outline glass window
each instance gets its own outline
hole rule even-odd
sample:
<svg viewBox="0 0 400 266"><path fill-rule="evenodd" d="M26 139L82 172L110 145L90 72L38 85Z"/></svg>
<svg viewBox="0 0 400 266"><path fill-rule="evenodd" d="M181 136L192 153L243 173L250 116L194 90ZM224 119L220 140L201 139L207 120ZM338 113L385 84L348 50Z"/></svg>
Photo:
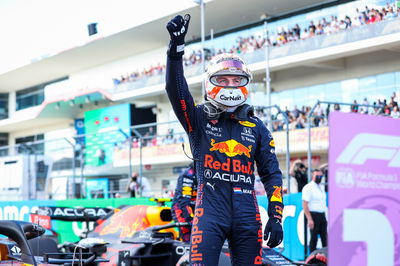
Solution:
<svg viewBox="0 0 400 266"><path fill-rule="evenodd" d="M31 107L39 105L44 101L44 95L45 87L48 85L62 81L68 79L68 77L62 77L62 78L41 84L25 89L16 92L16 110L20 110Z"/></svg>
<svg viewBox="0 0 400 266"><path fill-rule="evenodd" d="M16 101L17 103L16 110L20 110L31 107L39 105L44 101L44 86L37 86L30 88L19 91L16 92Z"/></svg>
<svg viewBox="0 0 400 266"><path fill-rule="evenodd" d="M385 99L389 100L392 95L396 90L396 82L395 73L384 73L386 74L381 74L376 76L377 86L377 92L379 96L379 99Z"/></svg>
<svg viewBox="0 0 400 266"><path fill-rule="evenodd" d="M293 110L295 104L300 110L302 106L313 106L318 100L323 101L346 103L353 103L355 99L359 103L363 103L365 97L370 104L376 101L385 99L390 102L390 97L395 93L400 102L400 72L392 72L378 75L365 77L357 79L351 79L323 84L320 84L308 87L298 88L277 92L271 94L272 103L278 105L283 111L287 106L289 110ZM349 110L349 106L343 108L344 111ZM259 97L255 95L252 97Z"/></svg>
<svg viewBox="0 0 400 266"><path fill-rule="evenodd" d="M396 91L397 99L399 99L400 101L400 72L396 72L395 74L396 86Z"/></svg>
<svg viewBox="0 0 400 266"><path fill-rule="evenodd" d="M295 104L299 110L300 109L302 108L302 107L307 105L308 89L306 88L299 88L301 89L297 89L293 90L293 96L295 100L294 99ZM292 109L295 107L293 106L291 107L293 107Z"/></svg>
<svg viewBox="0 0 400 266"><path fill-rule="evenodd" d="M295 104L293 94L293 90L289 90L285 91L279 92L280 101L278 103L279 107L283 110L287 109L286 108L286 106L289 110Z"/></svg>
<svg viewBox="0 0 400 266"><path fill-rule="evenodd" d="M40 135L28 136L24 137L16 138L15 143L17 144L19 153L38 154L44 154L44 145L43 141L44 139L44 135L42 134L38 134Z"/></svg>
<svg viewBox="0 0 400 266"><path fill-rule="evenodd" d="M266 96L265 98L265 93L260 91L254 91L250 93L250 96L248 100L247 99L248 104L255 106L265 106L267 105Z"/></svg>
<svg viewBox="0 0 400 266"><path fill-rule="evenodd" d="M371 103L373 103L373 101L375 101L380 98L378 93L377 92L377 87L376 76L370 76L368 77L364 77L359 79L359 92L362 97L367 97L367 100L372 101Z"/></svg>
<svg viewBox="0 0 400 266"><path fill-rule="evenodd" d="M8 133L0 133L0 147L2 146L6 146L8 145L8 141L9 135Z"/></svg>
<svg viewBox="0 0 400 266"><path fill-rule="evenodd" d="M323 83L318 85L315 85L308 88L308 92L307 103L308 106L314 106L318 100L324 101L323 100L326 98L324 96L325 92Z"/></svg>
<svg viewBox="0 0 400 266"><path fill-rule="evenodd" d="M9 135L8 133L0 133L0 156L8 156L9 149L8 145Z"/></svg>
<svg viewBox="0 0 400 266"><path fill-rule="evenodd" d="M348 79L350 80L345 80L341 81L342 94L343 98L343 102L349 103L353 103L354 100L358 100L356 101L358 102L362 100L359 96L359 80L357 79Z"/></svg>
<svg viewBox="0 0 400 266"><path fill-rule="evenodd" d="M337 102L343 102L342 91L341 85L340 82L331 82L333 83L329 83L325 84L325 99L326 101Z"/></svg>
<svg viewBox="0 0 400 266"><path fill-rule="evenodd" d="M273 92L275 93L271 93L271 100L272 104L274 104L279 105L280 101L280 97L279 93Z"/></svg>
<svg viewBox="0 0 400 266"><path fill-rule="evenodd" d="M0 93L0 119L4 119L8 118L8 93Z"/></svg>

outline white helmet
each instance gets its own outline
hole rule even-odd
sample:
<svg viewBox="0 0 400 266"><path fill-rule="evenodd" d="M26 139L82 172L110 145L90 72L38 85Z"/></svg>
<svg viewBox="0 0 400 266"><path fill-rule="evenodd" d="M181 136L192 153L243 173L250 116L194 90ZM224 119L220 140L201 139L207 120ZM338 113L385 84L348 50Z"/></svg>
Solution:
<svg viewBox="0 0 400 266"><path fill-rule="evenodd" d="M216 56L211 60L207 69L206 74L205 88L206 90L206 100L219 109L224 110L231 107L235 107L243 104L247 100L249 92L247 86L251 80L252 76L250 71L244 62L238 55L225 53ZM227 84L225 79L221 78L221 76L226 76L239 77L235 80L235 85Z"/></svg>

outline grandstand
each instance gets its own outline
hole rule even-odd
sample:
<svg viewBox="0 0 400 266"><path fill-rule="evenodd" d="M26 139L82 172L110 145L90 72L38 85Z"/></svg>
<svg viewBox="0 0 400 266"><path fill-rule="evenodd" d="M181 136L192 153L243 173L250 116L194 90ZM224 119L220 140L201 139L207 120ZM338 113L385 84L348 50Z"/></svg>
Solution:
<svg viewBox="0 0 400 266"><path fill-rule="evenodd" d="M88 37L81 43L44 56L32 58L28 64L3 70L0 74L0 172L4 178L0 188L0 200L41 199L47 198L60 199L90 195L85 186L88 180L106 180L106 197L114 197L117 192L124 195L129 174L136 170L150 179L155 195L167 195L175 186L176 177L181 169L190 162L190 152L186 137L173 112L164 91L165 52L168 40L165 24L175 14L191 13L192 18L185 58L185 70L189 85L196 101L201 102L202 75L200 49L200 9L194 3L183 10L178 7L172 13L151 17L149 21L112 34L99 33ZM283 172L287 172L287 152L292 162L299 159L307 163L307 123L312 125L312 168L327 163L328 135L328 113L336 111L371 113L399 118L398 103L400 99L400 2L393 0L344 1L302 0L293 1L283 0L261 1L215 0L206 2L206 58L225 51L238 53L249 65L254 77L250 102L257 107L257 113L273 131L277 153ZM268 116L265 77L267 60L271 74L272 104L279 106L283 113L272 107L272 120ZM315 104L319 101L338 102L337 105ZM289 132L289 150L287 150L286 128ZM289 117L288 126L284 122L284 112ZM338 103L355 103L350 108ZM374 107L358 107L356 103L370 105ZM268 38L264 33L267 20Z"/></svg>

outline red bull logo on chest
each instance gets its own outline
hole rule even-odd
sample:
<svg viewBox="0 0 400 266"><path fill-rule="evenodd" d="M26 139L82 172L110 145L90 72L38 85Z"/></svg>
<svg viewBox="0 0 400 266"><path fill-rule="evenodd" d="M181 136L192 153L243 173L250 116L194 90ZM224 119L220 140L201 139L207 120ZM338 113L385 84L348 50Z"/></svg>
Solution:
<svg viewBox="0 0 400 266"><path fill-rule="evenodd" d="M225 153L227 156L232 157L239 155L244 155L250 158L250 153L252 148L252 144L247 147L233 139L216 143L214 139L211 139L211 146L210 151L218 151L221 153Z"/></svg>
<svg viewBox="0 0 400 266"><path fill-rule="evenodd" d="M216 170L221 170L226 172L230 172L246 174L253 175L252 162L243 163L239 160L233 159L228 158L225 162L222 162L214 159L213 155L206 154L204 158L204 167Z"/></svg>

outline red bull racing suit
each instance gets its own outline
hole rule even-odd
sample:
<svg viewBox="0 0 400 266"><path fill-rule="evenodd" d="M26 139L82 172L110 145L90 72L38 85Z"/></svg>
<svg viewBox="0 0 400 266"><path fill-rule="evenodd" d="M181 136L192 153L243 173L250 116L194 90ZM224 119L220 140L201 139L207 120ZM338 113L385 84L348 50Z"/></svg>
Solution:
<svg viewBox="0 0 400 266"><path fill-rule="evenodd" d="M239 114L243 106L239 106L234 113L226 112L214 119L210 119L204 110L204 105L195 105L184 76L182 58L168 56L166 76L166 90L176 115L188 134L198 179L198 190L191 239L191 265L217 265L222 245L228 239L234 265L260 265L262 261L261 255L262 233L261 221L254 189L254 171L256 162L258 173L267 193L270 202L268 210L269 217L281 218L283 206L281 194L282 176L274 150L274 144L271 134L261 120L249 114L244 116Z"/></svg>
<svg viewBox="0 0 400 266"><path fill-rule="evenodd" d="M197 193L197 179L194 173L194 168L190 167L183 172L178 178L172 205L172 214L176 222L187 222L191 224L193 219L195 206L195 202ZM181 237L184 242L190 242L191 225L187 227L180 227L179 229Z"/></svg>

